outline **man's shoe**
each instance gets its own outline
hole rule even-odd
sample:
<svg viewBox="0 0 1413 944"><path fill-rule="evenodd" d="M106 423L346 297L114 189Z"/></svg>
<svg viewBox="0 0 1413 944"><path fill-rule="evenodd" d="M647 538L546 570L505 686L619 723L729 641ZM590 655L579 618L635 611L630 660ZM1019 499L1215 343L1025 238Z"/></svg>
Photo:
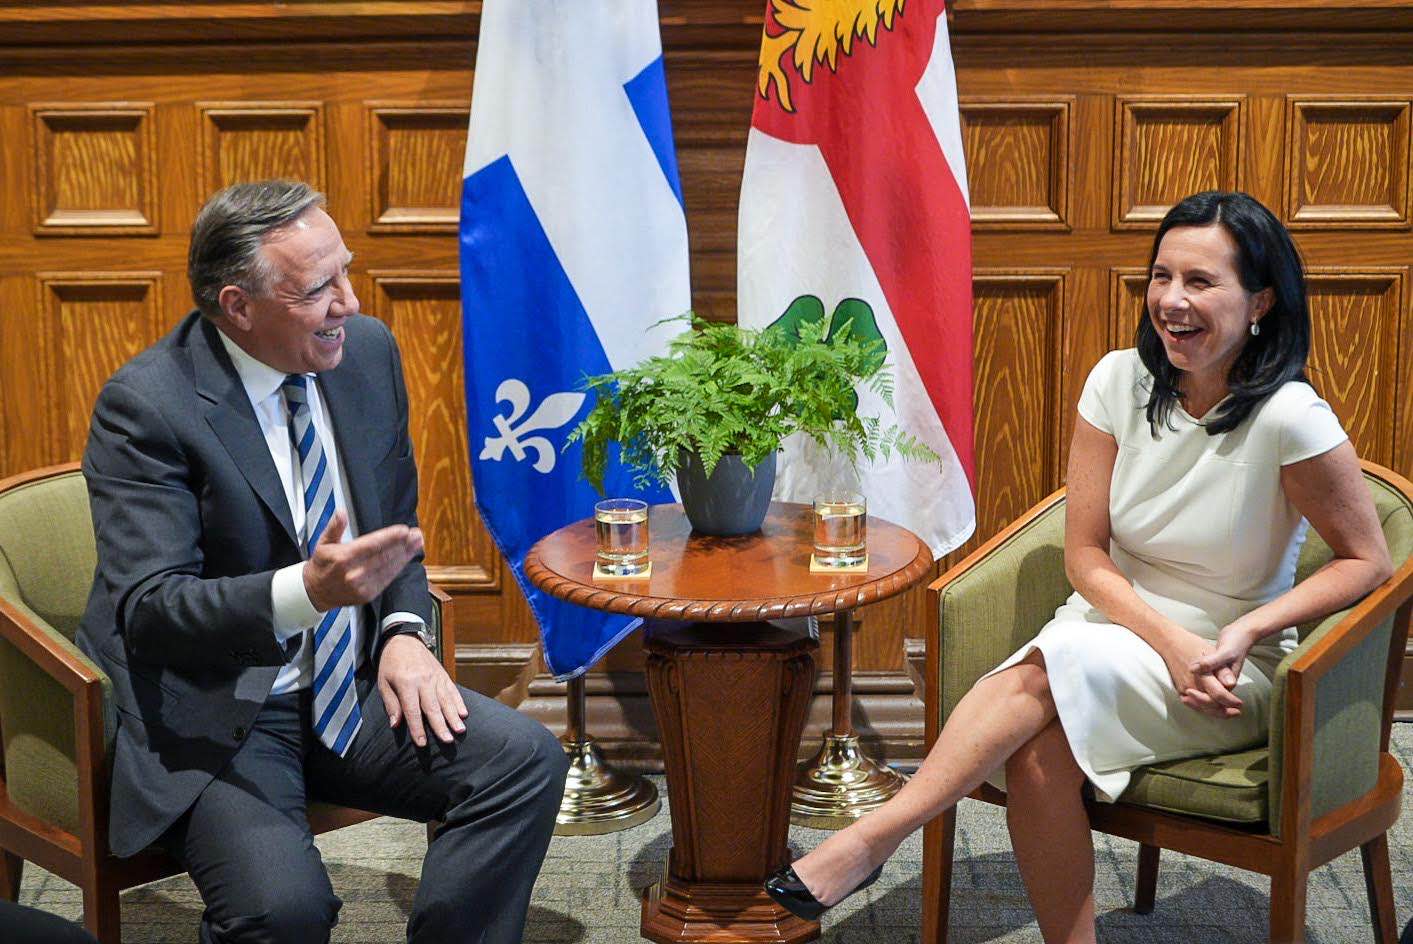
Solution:
<svg viewBox="0 0 1413 944"><path fill-rule="evenodd" d="M798 877L791 866L787 865L778 870L764 881L764 889L775 902L803 920L815 921L830 907L822 904L811 894L806 886ZM876 882L883 871L881 865L843 898L846 898Z"/></svg>

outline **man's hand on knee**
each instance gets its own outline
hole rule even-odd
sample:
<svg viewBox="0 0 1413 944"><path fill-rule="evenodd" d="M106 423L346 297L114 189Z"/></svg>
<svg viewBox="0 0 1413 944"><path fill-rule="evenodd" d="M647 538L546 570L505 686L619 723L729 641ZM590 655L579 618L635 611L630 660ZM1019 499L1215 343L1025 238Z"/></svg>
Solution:
<svg viewBox="0 0 1413 944"><path fill-rule="evenodd" d="M455 735L465 732L464 720L468 712L460 691L434 656L414 635L393 636L384 643L378 666L378 686L391 726L395 728L405 719L410 736L418 747L427 745L426 728L442 742L450 743Z"/></svg>
<svg viewBox="0 0 1413 944"><path fill-rule="evenodd" d="M348 518L341 508L330 519L303 570L304 586L311 602L321 612L335 607L362 605L377 597L423 548L422 530L404 525L392 525L361 536L347 543L340 543Z"/></svg>

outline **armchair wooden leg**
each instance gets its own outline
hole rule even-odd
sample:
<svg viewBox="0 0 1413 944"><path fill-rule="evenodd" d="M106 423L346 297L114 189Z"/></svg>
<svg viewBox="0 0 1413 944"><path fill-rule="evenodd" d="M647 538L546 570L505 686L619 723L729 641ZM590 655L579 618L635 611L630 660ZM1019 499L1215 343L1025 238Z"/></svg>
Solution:
<svg viewBox="0 0 1413 944"><path fill-rule="evenodd" d="M1156 887L1159 869L1160 847L1140 843L1137 870L1137 876L1134 903L1134 911L1138 914L1149 914L1154 910L1156 895Z"/></svg>
<svg viewBox="0 0 1413 944"><path fill-rule="evenodd" d="M1270 916L1270 932L1269 941L1273 944L1304 944L1307 884L1308 871L1296 863L1284 863L1272 876L1271 885Z"/></svg>
<svg viewBox="0 0 1413 944"><path fill-rule="evenodd" d="M1377 944L1396 944L1398 936L1396 925L1387 838L1387 834L1381 834L1360 847L1374 937Z"/></svg>
<svg viewBox="0 0 1413 944"><path fill-rule="evenodd" d="M923 900L922 931L922 944L946 944L954 851L956 810L954 806L924 826L924 841L922 886Z"/></svg>
<svg viewBox="0 0 1413 944"><path fill-rule="evenodd" d="M83 890L84 925L97 939L100 944L121 944L121 928L119 894L120 886L100 873L96 875L90 874Z"/></svg>
<svg viewBox="0 0 1413 944"><path fill-rule="evenodd" d="M0 897L11 902L17 902L21 882L24 860L20 857L8 851L0 850Z"/></svg>

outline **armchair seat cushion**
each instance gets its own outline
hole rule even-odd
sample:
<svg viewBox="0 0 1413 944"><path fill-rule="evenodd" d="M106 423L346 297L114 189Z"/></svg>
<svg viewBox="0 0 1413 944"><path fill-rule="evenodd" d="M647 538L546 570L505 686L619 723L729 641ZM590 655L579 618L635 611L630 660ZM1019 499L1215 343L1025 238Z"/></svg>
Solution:
<svg viewBox="0 0 1413 944"><path fill-rule="evenodd" d="M1134 771L1128 789L1119 797L1120 802L1181 814L1238 824L1265 824L1269 815L1269 750L1264 746L1232 753L1194 757L1154 764Z"/></svg>

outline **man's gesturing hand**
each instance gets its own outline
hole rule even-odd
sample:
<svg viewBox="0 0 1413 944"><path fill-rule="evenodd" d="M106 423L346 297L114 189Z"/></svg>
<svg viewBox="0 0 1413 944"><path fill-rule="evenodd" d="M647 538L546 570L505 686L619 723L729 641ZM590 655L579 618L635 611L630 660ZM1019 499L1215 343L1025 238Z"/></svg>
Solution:
<svg viewBox="0 0 1413 944"><path fill-rule="evenodd" d="M391 725L394 729L405 718L409 735L418 747L425 747L427 727L443 743L450 743L455 735L465 731L463 720L468 712L460 692L436 658L414 635L399 635L385 641L378 665L378 687Z"/></svg>
<svg viewBox="0 0 1413 944"><path fill-rule="evenodd" d="M369 602L382 592L424 546L421 529L399 524L390 526L359 537L345 544L341 540L347 521L347 514L340 508L330 519L303 570L304 586L311 602L317 610L324 611L340 606L355 606Z"/></svg>

